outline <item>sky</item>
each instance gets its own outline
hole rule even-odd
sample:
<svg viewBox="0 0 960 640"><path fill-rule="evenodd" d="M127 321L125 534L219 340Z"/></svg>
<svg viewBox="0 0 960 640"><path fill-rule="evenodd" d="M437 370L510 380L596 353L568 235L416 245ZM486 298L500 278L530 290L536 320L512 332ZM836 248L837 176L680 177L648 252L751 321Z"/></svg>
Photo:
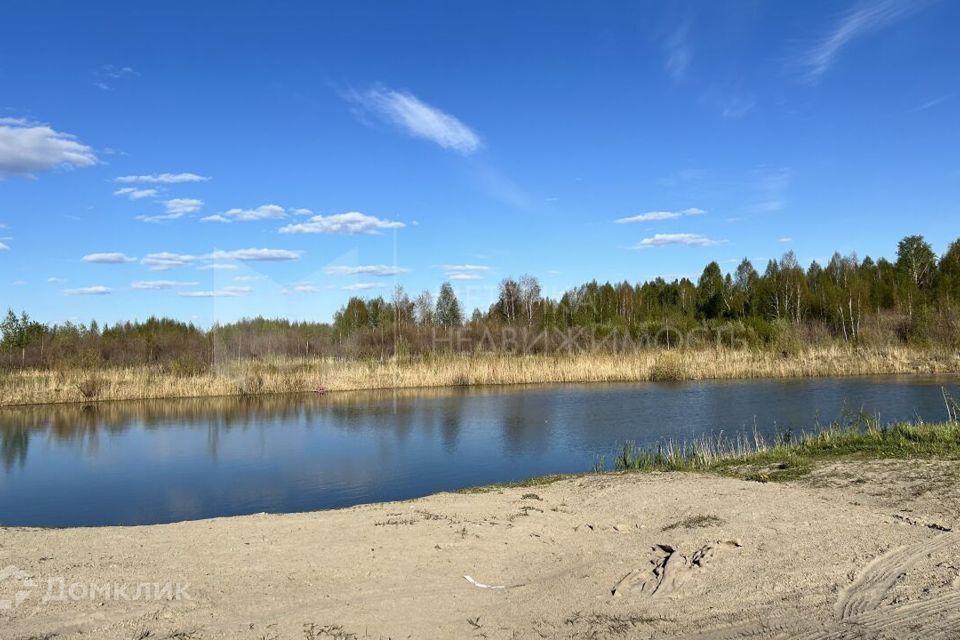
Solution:
<svg viewBox="0 0 960 640"><path fill-rule="evenodd" d="M41 322L112 322L161 315L205 325L256 315L325 321L352 295L387 297L398 283L412 294L451 281L468 310L491 304L501 278L530 273L550 296L590 279L637 282L659 276L696 278L711 259L728 272L745 256L759 268L791 249L804 264L840 253L892 257L901 236L922 233L939 253L960 235L960 38L960 3L945 0L658 2L181 2L148 3L6 0L0 25L0 307L25 310Z"/></svg>

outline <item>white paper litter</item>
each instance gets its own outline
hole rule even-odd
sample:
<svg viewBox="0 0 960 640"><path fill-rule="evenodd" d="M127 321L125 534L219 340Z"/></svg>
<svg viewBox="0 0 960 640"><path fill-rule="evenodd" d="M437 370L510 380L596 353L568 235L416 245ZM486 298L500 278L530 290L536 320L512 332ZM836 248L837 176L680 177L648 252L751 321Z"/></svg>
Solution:
<svg viewBox="0 0 960 640"><path fill-rule="evenodd" d="M477 581L472 577L468 575L464 575L465 580L474 586L478 588L487 589L505 589L507 586L496 586L484 584Z"/></svg>

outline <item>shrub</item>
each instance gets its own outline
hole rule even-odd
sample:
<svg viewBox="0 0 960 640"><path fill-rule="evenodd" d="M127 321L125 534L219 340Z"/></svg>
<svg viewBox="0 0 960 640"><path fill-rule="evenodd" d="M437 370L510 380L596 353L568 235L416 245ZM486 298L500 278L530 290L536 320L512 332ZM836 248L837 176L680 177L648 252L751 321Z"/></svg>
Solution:
<svg viewBox="0 0 960 640"><path fill-rule="evenodd" d="M649 380L655 382L676 382L681 381L685 378L683 365L679 358L671 357L660 357L651 367L649 373Z"/></svg>
<svg viewBox="0 0 960 640"><path fill-rule="evenodd" d="M104 384L101 378L94 376L90 376L80 381L77 385L78 390L83 398L87 400L93 400L99 397L102 392Z"/></svg>
<svg viewBox="0 0 960 640"><path fill-rule="evenodd" d="M254 395L262 392L264 384L262 376L258 373L251 374L247 374L238 384L238 391L240 395Z"/></svg>

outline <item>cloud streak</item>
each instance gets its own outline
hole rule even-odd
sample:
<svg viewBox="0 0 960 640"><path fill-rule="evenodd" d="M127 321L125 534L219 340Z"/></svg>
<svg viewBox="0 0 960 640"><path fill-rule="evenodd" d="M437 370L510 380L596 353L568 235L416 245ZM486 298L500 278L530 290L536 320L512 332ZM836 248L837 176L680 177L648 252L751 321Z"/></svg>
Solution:
<svg viewBox="0 0 960 640"><path fill-rule="evenodd" d="M792 62L800 69L804 81L815 83L830 69L843 49L858 39L889 26L928 6L932 2L921 0L880 0L858 4L843 14L826 35Z"/></svg>
<svg viewBox="0 0 960 640"><path fill-rule="evenodd" d="M686 216L695 216L707 214L706 210L694 207L678 211L652 211L637 215L616 219L615 223L620 224L641 223L677 219Z"/></svg>
<svg viewBox="0 0 960 640"><path fill-rule="evenodd" d="M382 230L404 228L405 224L401 222L382 219L358 212L348 212L329 216L317 215L309 218L307 222L287 225L279 229L280 233L287 234L335 234L356 235L361 234L372 235L379 234Z"/></svg>
<svg viewBox="0 0 960 640"><path fill-rule="evenodd" d="M148 188L146 189L140 189L132 187L124 187L114 191L112 195L125 196L131 200L137 200L157 196L159 192L157 189Z"/></svg>
<svg viewBox="0 0 960 640"><path fill-rule="evenodd" d="M178 292L178 296L190 298L204 298L239 297L247 295L253 292L252 288L248 287L232 286L228 286L221 289L204 291Z"/></svg>
<svg viewBox="0 0 960 640"><path fill-rule="evenodd" d="M329 275L348 276L365 275L383 277L398 275L409 272L409 269L394 266L382 265L361 265L359 266L333 266L325 268L324 272Z"/></svg>
<svg viewBox="0 0 960 640"><path fill-rule="evenodd" d="M94 295L108 295L112 293L112 290L108 287L100 285L70 289L64 289L62 294L69 296Z"/></svg>
<svg viewBox="0 0 960 640"><path fill-rule="evenodd" d="M128 256L126 254L118 252L102 252L85 255L81 258L81 262L99 264L122 264L136 262L136 258Z"/></svg>
<svg viewBox="0 0 960 640"><path fill-rule="evenodd" d="M199 282L191 282L168 280L154 280L150 281L136 281L130 284L133 289L144 290L167 290L182 287L188 287L197 286Z"/></svg>
<svg viewBox="0 0 960 640"><path fill-rule="evenodd" d="M426 103L410 93L396 91L380 87L377 87L362 93L353 92L347 96L351 101L404 131L411 136L431 141L444 148L456 151L464 155L473 154L482 147L482 141L478 134L456 117Z"/></svg>
<svg viewBox="0 0 960 640"><path fill-rule="evenodd" d="M632 248L639 249L643 249L662 246L679 245L693 247L703 247L716 246L722 242L699 234L691 233L668 233L666 234L659 234L643 239L636 245Z"/></svg>
<svg viewBox="0 0 960 640"><path fill-rule="evenodd" d="M201 222L212 222L229 223L235 221L254 221L268 219L284 218L287 214L286 210L281 206L274 204L267 204L251 209L233 208L221 214L212 215L201 218Z"/></svg>
<svg viewBox="0 0 960 640"><path fill-rule="evenodd" d="M134 175L122 176L115 178L115 182L128 184L133 183L160 184L170 184L200 182L208 181L212 178L192 173L160 173L162 174L139 175Z"/></svg>

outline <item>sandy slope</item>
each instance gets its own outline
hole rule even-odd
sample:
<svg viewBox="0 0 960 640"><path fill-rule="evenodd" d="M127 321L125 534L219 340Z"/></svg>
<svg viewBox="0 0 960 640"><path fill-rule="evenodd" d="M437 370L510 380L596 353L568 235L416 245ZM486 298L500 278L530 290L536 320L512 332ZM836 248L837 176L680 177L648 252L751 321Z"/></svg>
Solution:
<svg viewBox="0 0 960 640"><path fill-rule="evenodd" d="M782 486L682 474L593 476L541 486L468 494L442 494L419 500L308 514L232 518L150 527L58 530L0 529L0 569L11 564L34 577L35 588L19 607L0 612L1 638L218 638L241 639L387 638L604 638L608 637L795 638L960 638L960 534L948 530L960 525L960 465L953 463L857 463L821 470L813 479ZM78 601L41 603L49 578L60 575L69 583L189 583L190 600L131 601L99 597ZM0 598L9 597L18 583L10 578L0 583ZM490 589L472 585L465 577L504 589Z"/></svg>

